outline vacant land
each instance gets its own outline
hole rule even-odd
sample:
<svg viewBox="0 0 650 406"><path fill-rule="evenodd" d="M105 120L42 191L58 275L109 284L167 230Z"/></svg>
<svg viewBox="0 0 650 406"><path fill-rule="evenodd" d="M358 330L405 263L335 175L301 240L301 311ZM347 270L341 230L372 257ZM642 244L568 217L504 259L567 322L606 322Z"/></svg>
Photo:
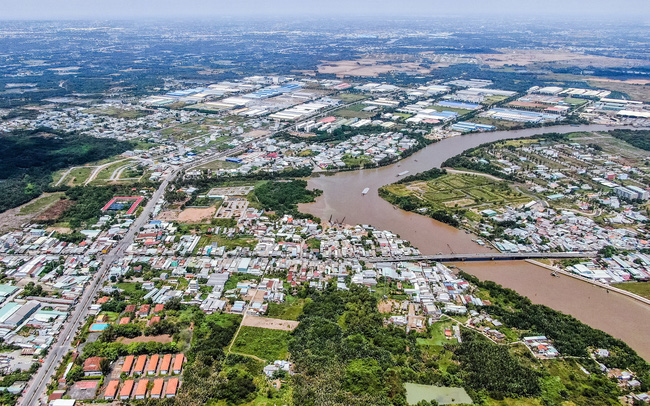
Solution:
<svg viewBox="0 0 650 406"><path fill-rule="evenodd" d="M614 287L625 290L643 297L650 299L650 282L638 282L634 283L624 283L612 284Z"/></svg>
<svg viewBox="0 0 650 406"><path fill-rule="evenodd" d="M69 208L75 204L75 202L71 200L67 199L59 199L42 212L36 218L37 221L51 221L60 218L63 213Z"/></svg>
<svg viewBox="0 0 650 406"><path fill-rule="evenodd" d="M202 223L206 220L211 219L214 215L216 211L216 207L209 207L205 208L188 208L179 213L177 219L179 222L188 223Z"/></svg>
<svg viewBox="0 0 650 406"><path fill-rule="evenodd" d="M336 98L339 99L345 103L349 103L366 99L368 97L360 94L350 93L343 93L338 95L337 94Z"/></svg>
<svg viewBox="0 0 650 406"><path fill-rule="evenodd" d="M222 160L216 160L207 163L199 167L198 169L208 169L212 170L225 169L233 169L238 167L242 165L234 162L230 162Z"/></svg>
<svg viewBox="0 0 650 406"><path fill-rule="evenodd" d="M232 347L232 351L238 353L252 355L268 361L281 360L286 358L288 352L287 347L289 332L287 331L268 329L256 327L243 326L240 331Z"/></svg>
<svg viewBox="0 0 650 406"><path fill-rule="evenodd" d="M583 67L600 67L641 66L646 62L639 60L615 58L602 56L579 54L568 51L554 50L501 49L498 49L502 54L479 54L477 55L483 62L491 67L502 67L506 65L516 65L523 66L531 64L552 64Z"/></svg>
<svg viewBox="0 0 650 406"><path fill-rule="evenodd" d="M415 196L423 202L423 206L428 206L435 210L443 210L448 208L459 207L471 209L476 212L490 208L500 207L506 205L514 205L528 202L530 198L522 195L510 189L506 183L498 181L482 176L466 174L448 174L430 181L417 181L405 184L394 184L384 187L391 193L398 196L404 196L408 195Z"/></svg>
<svg viewBox="0 0 650 406"><path fill-rule="evenodd" d="M144 111L138 110L130 110L122 109L115 107L108 107L106 108L94 108L85 110L84 112L89 114L102 115L108 116L116 118L133 119L145 116L148 114Z"/></svg>
<svg viewBox="0 0 650 406"><path fill-rule="evenodd" d="M269 303L267 314L268 316L276 319L289 320L297 320L302 313L305 303L305 299L296 299L290 296L287 296L287 301L284 303Z"/></svg>
<svg viewBox="0 0 650 406"><path fill-rule="evenodd" d="M132 343L151 342L166 343L170 343L173 341L173 337L169 335L159 335L157 336L141 336L131 339L123 337L118 338L116 341L120 343L128 345Z"/></svg>
<svg viewBox="0 0 650 406"><path fill-rule="evenodd" d="M367 106L360 103L349 106L344 109L337 110L333 114L338 117L347 118L354 118L365 119L373 117L377 113L373 112L361 111Z"/></svg>
<svg viewBox="0 0 650 406"><path fill-rule="evenodd" d="M34 214L39 212L44 209L50 206L61 199L64 194L62 193L55 193L51 194L46 194L20 207L19 214L24 215Z"/></svg>
<svg viewBox="0 0 650 406"><path fill-rule="evenodd" d="M298 326L299 322L291 320L287 320L264 317L248 317L243 320L242 325L250 327L256 327L266 329L278 330L287 331L292 331Z"/></svg>
<svg viewBox="0 0 650 406"><path fill-rule="evenodd" d="M318 72L322 74L334 74L340 77L350 76L373 77L391 72L417 72L421 74L428 74L431 70L423 67L417 63L409 62L402 62L380 63L379 59L369 58L352 61L347 61L323 62L318 68Z"/></svg>

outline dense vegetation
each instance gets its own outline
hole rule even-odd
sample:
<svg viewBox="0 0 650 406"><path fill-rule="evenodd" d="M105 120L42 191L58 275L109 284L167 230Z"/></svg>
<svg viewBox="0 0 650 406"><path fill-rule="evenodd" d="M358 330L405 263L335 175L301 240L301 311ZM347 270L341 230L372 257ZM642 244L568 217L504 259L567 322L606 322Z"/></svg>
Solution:
<svg viewBox="0 0 650 406"><path fill-rule="evenodd" d="M463 341L455 353L460 361L464 371L464 376L469 386L476 391L485 390L494 398L513 397L521 396L526 397L534 397L540 394L539 373L528 367L522 365L509 351L507 347L493 344L477 333L472 331L463 331L462 337Z"/></svg>
<svg viewBox="0 0 650 406"><path fill-rule="evenodd" d="M59 220L68 222L71 228L78 228L97 219L101 214L102 207L115 196L130 196L134 193L132 189L135 188L139 190L144 187L150 187L155 186L152 184L138 184L134 185L83 186L68 189L65 193L67 198L73 201L75 204L68 208L62 215Z"/></svg>
<svg viewBox="0 0 650 406"><path fill-rule="evenodd" d="M209 315L205 316L201 313L197 313L195 319L195 326L190 350L187 355L189 361L183 375L184 380L180 390L173 404L185 406L207 404L210 399L227 399L229 403L240 403L250 399L257 389L250 373L242 371L224 370L225 357L223 349L230 343L237 329L241 317L236 315Z"/></svg>
<svg viewBox="0 0 650 406"><path fill-rule="evenodd" d="M469 274L461 273L462 277L478 287L489 292L490 297L498 299L486 310L497 317L510 327L540 335L544 335L553 340L559 352L564 355L588 359L588 348L601 348L608 349L612 355L599 361L611 368L630 369L638 374L642 385L642 390L650 390L650 365L625 343L600 330L595 329L579 321L573 317L554 310L545 306L532 304L529 299L521 296L512 290L503 287L491 281L481 281Z"/></svg>
<svg viewBox="0 0 650 406"><path fill-rule="evenodd" d="M39 128L34 130L17 130L9 134L0 136L0 188L0 212L20 205L38 196L43 192L49 190L53 172L61 169L107 158L121 153L132 147L130 143L81 135L54 130L47 128Z"/></svg>
<svg viewBox="0 0 650 406"><path fill-rule="evenodd" d="M507 180L513 181L517 180L516 176L504 173L499 167L490 163L480 162L477 158L479 152L485 149L489 149L503 142L504 141L496 141L488 143L482 144L476 147L468 149L460 154L450 158L442 163L441 167L459 168L485 173ZM535 136L535 139L559 142L568 140L567 134L553 133L548 133ZM528 137L516 138L519 139L525 139Z"/></svg>
<svg viewBox="0 0 650 406"><path fill-rule="evenodd" d="M431 209L421 200L417 197L413 195L400 196L390 193L388 189L382 186L378 191L378 195L392 204L406 211L416 211L423 208L428 210L424 213L435 220L457 227L461 224L454 216L454 212L461 213L463 209L451 209L447 210Z"/></svg>
<svg viewBox="0 0 650 406"><path fill-rule="evenodd" d="M334 404L363 405L406 405L405 393L402 383L402 374L397 365L411 364L413 369L405 367L412 379L426 381L426 369L417 354L414 335L408 335L401 329L382 327L382 315L378 312L376 298L364 287L354 287L349 291L337 291L333 284L324 293L314 292L311 296L312 300L305 304L301 322L294 332L289 344L289 350L300 374L294 377L294 399L300 399L302 405Z"/></svg>
<svg viewBox="0 0 650 406"><path fill-rule="evenodd" d="M615 130L609 131L609 134L614 137L622 140L638 148L648 151L650 151L650 130L628 130L619 129Z"/></svg>
<svg viewBox="0 0 650 406"><path fill-rule="evenodd" d="M291 181L274 181L266 182L256 186L253 193L265 210L274 211L277 215L281 215L289 214L299 218L309 217L309 215L299 212L297 208L297 203L306 203L313 202L322 192L319 190L307 190L307 181L301 180L293 180Z"/></svg>
<svg viewBox="0 0 650 406"><path fill-rule="evenodd" d="M443 169L433 168L432 169L412 175L407 176L403 178L396 182L398 184L402 184L411 182L416 181L427 181L435 179L447 174L447 171Z"/></svg>

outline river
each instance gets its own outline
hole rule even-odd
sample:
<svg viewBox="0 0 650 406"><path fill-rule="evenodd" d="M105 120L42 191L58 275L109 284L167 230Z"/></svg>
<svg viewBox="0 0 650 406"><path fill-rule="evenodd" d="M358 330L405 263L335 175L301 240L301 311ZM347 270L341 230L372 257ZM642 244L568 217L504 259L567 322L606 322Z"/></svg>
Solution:
<svg viewBox="0 0 650 406"><path fill-rule="evenodd" d="M473 147L492 141L534 136L548 132L567 133L581 131L607 131L613 127L601 125L566 126L550 127L463 135L445 139L433 144L397 163L381 168L336 173L335 175L310 178L308 183L310 188L323 190L323 194L313 203L300 205L300 209L326 220L330 218L349 224L369 224L380 229L389 230L408 240L424 254L485 252L491 249L474 243L475 236L425 216L397 209L377 195L378 187L397 181L399 172L409 171L409 175L440 166L445 160ZM650 326L647 322L650 315L650 308L638 302L614 293L595 294L600 290L587 283L567 278L551 278L548 271L522 261L465 264L467 271L483 279L490 279L531 298L534 302L543 304L572 315L584 322L624 340L645 358L650 360ZM361 193L364 188L370 188L366 196ZM638 329L643 324L645 331Z"/></svg>

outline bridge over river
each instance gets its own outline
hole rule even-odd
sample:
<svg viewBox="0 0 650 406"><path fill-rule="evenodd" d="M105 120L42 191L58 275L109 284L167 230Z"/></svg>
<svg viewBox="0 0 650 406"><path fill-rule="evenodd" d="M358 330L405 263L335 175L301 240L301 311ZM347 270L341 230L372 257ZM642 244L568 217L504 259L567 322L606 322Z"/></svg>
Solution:
<svg viewBox="0 0 650 406"><path fill-rule="evenodd" d="M373 263L382 262L417 261L427 260L441 262L481 261L512 260L537 259L549 258L552 259L578 258L593 258L597 256L597 252L554 252L544 253L540 252L514 253L503 253L499 252L491 253L453 254L421 255L417 256L375 257L368 257L362 258L364 261Z"/></svg>

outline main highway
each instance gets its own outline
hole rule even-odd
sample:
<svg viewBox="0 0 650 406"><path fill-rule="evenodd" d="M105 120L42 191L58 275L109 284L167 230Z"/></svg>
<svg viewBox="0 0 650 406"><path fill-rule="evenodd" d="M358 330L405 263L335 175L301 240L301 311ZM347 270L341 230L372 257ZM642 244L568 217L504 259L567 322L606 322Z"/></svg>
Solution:
<svg viewBox="0 0 650 406"><path fill-rule="evenodd" d="M46 405L46 388L63 358L73 347L72 343L78 330L85 320L94 297L103 285L114 262L121 257L127 248L131 245L138 230L150 220L153 210L171 182L183 171L188 170L218 159L245 151L249 147L244 144L225 151L198 159L173 170L163 181L151 197L144 209L131 226L125 236L107 253L102 258L103 262L93 278L79 302L53 344L39 369L32 378L19 401L20 406ZM312 116L295 123L285 125L273 132L255 140L259 141L269 138L286 129L302 122L322 116L333 110L348 106L354 102L332 107L321 112L317 116Z"/></svg>
<svg viewBox="0 0 650 406"><path fill-rule="evenodd" d="M114 262L122 256L127 248L131 245L138 230L149 221L153 210L171 182L183 171L232 154L241 152L247 147L243 145L224 152L194 161L172 171L163 181L151 197L142 212L132 224L123 238L107 253L102 258L103 262L91 281L81 299L74 309L43 362L41 367L33 376L19 401L21 406L46 405L46 389L63 357L73 348L72 344L78 329L85 321L94 297L103 285Z"/></svg>

